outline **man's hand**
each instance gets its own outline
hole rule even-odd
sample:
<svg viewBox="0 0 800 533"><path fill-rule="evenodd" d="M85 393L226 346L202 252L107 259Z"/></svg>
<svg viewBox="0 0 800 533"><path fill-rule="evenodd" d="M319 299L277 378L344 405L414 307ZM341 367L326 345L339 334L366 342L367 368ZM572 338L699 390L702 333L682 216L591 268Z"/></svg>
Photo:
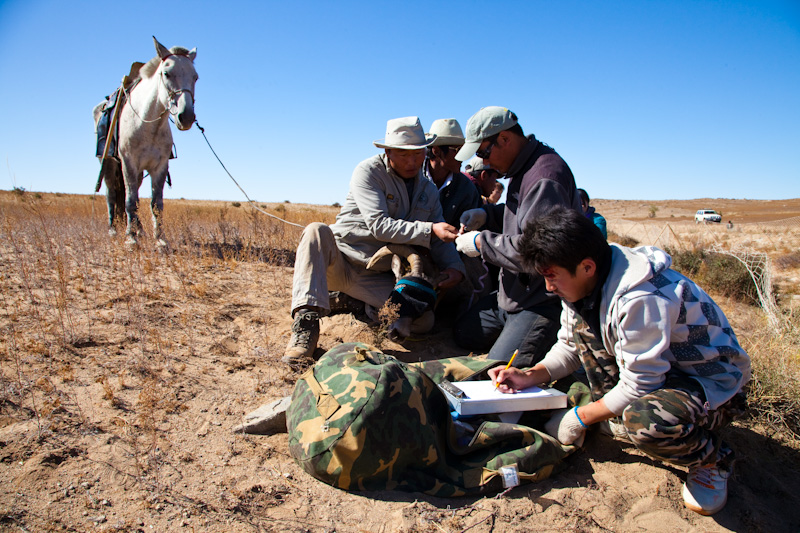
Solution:
<svg viewBox="0 0 800 533"><path fill-rule="evenodd" d="M454 242L458 234L456 228L449 224L445 222L432 223L432 230L435 236L444 242Z"/></svg>
<svg viewBox="0 0 800 533"><path fill-rule="evenodd" d="M499 382L497 389L504 393L513 393L529 387L542 385L551 381L549 373L543 365L538 364L531 368L523 370L515 367L511 367L507 369L503 366L498 366L489 370L488 374L496 386Z"/></svg>
<svg viewBox="0 0 800 533"><path fill-rule="evenodd" d="M578 446L582 445L584 438L586 427L580 420L576 407L554 411L550 419L545 424L545 431L563 444L568 445L574 444Z"/></svg>
<svg viewBox="0 0 800 533"><path fill-rule="evenodd" d="M453 268L447 268L441 272L441 280L437 283L437 288L443 289L447 289L452 287L460 283L463 279L463 274L459 271Z"/></svg>
<svg viewBox="0 0 800 533"><path fill-rule="evenodd" d="M464 254L469 257L476 257L480 256L480 232L476 231L472 231L458 236L455 240L457 251Z"/></svg>
<svg viewBox="0 0 800 533"><path fill-rule="evenodd" d="M461 228L460 233L462 233L477 230L485 225L487 218L487 212L481 208L475 208L463 212L460 218Z"/></svg>

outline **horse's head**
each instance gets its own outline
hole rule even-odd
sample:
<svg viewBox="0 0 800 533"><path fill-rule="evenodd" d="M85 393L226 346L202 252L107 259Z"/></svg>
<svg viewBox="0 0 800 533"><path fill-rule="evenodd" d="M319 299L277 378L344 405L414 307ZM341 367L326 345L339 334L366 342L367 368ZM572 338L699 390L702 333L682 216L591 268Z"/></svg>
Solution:
<svg viewBox="0 0 800 533"><path fill-rule="evenodd" d="M194 95L195 83L198 78L193 62L196 56L196 49L188 50L181 47L166 48L153 37L156 49L161 61L157 74L161 81L159 89L159 99L170 112L179 130L186 130L190 129L195 119L194 106Z"/></svg>

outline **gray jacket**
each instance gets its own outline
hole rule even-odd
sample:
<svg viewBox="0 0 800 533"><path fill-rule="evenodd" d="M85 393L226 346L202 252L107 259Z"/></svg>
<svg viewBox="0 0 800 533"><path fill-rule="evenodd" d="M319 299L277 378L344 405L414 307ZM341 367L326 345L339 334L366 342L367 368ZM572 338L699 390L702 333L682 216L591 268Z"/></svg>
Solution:
<svg viewBox="0 0 800 533"><path fill-rule="evenodd" d="M483 207L487 212L487 230L481 232L481 257L487 262L501 267L498 301L499 307L509 312L516 312L544 304L558 305L558 299L546 293L543 279L538 273L525 273L517 246L523 230L531 219L555 206L566 206L582 212L580 200L572 172L564 160L551 148L543 144L530 135L529 142L517 157L506 175L510 178L505 205L487 205Z"/></svg>
<svg viewBox="0 0 800 533"><path fill-rule="evenodd" d="M353 173L347 198L334 223L331 227L340 250L353 264L365 265L375 252L387 243L396 243L421 246L430 249L432 257L440 269L454 268L465 274L465 268L453 243L445 243L434 236L432 232L433 222L443 222L441 207L436 186L422 176L422 170L414 179L413 197L409 199L405 181L390 168L385 154L378 154L359 163Z"/></svg>

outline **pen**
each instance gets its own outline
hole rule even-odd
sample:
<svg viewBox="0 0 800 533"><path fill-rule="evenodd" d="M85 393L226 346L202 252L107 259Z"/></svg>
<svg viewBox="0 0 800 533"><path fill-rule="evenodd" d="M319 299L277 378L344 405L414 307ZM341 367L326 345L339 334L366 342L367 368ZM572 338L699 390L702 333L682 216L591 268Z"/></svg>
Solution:
<svg viewBox="0 0 800 533"><path fill-rule="evenodd" d="M506 370L510 367L514 360L518 352L518 348L513 354L504 370ZM496 390L499 386L500 382L498 381L496 384Z"/></svg>

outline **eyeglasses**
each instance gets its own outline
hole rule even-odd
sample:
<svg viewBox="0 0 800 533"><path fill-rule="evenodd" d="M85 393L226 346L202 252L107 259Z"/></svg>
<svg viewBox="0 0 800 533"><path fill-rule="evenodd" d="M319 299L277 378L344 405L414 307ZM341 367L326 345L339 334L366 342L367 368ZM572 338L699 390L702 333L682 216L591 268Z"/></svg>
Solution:
<svg viewBox="0 0 800 533"><path fill-rule="evenodd" d="M488 160L491 154L492 148L497 142L498 134L488 138L489 144L484 150L478 149L475 153L476 156L484 160Z"/></svg>

